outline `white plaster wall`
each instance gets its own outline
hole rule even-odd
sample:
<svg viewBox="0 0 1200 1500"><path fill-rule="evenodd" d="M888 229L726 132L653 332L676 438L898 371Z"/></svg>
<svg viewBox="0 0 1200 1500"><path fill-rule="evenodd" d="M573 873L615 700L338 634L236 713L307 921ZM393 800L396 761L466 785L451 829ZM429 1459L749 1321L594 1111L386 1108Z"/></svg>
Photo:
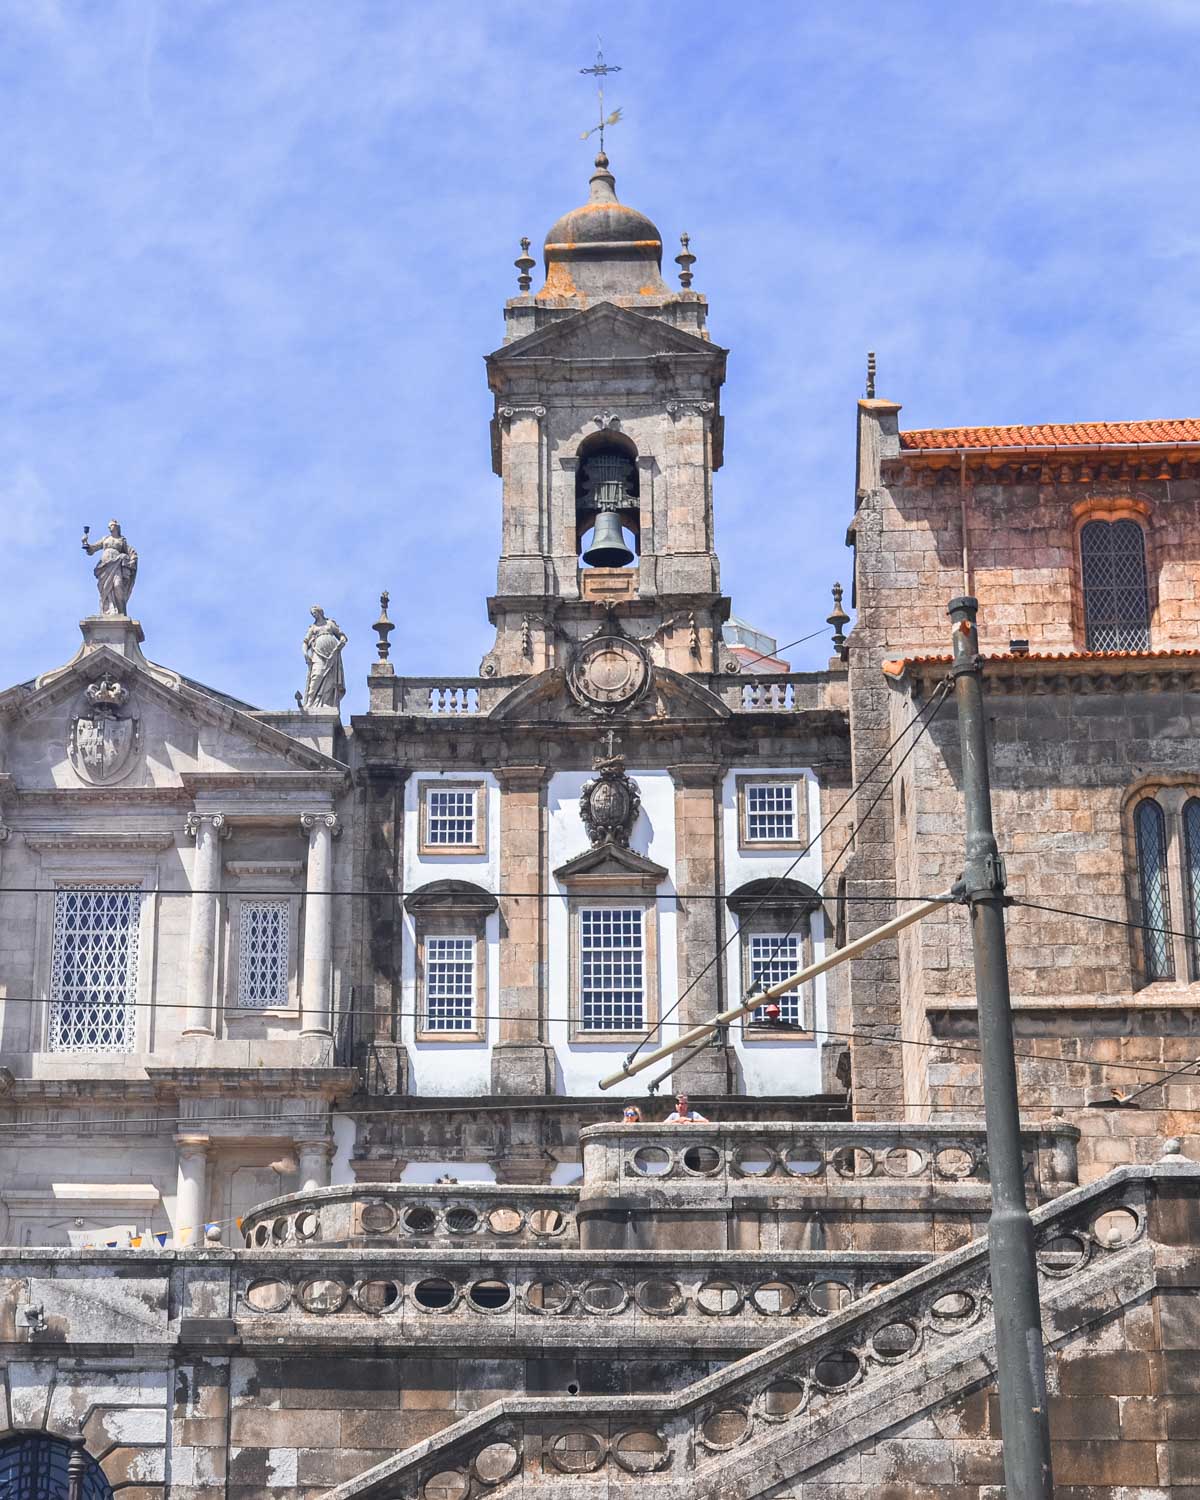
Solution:
<svg viewBox="0 0 1200 1500"><path fill-rule="evenodd" d="M722 791L722 824L724 855L724 889L727 896L749 881L783 875L816 888L822 877L824 849L818 831L821 825L819 786L811 771L794 767L767 767L756 764L732 768L725 776ZM749 774L759 776L802 775L807 789L807 838L814 842L792 870L797 851L740 851L736 777ZM742 1074L744 1091L749 1095L808 1094L821 1091L820 1045L827 1015L824 977L814 980L814 1004L817 1032L814 1040L746 1041L741 1023L730 1028L730 1038ZM742 953L735 916L727 912L727 936L733 937L725 956L730 1004L743 993ZM811 916L813 960L824 956L825 930L819 911Z"/></svg>
<svg viewBox="0 0 1200 1500"><path fill-rule="evenodd" d="M404 892L408 895L428 883L445 879L467 880L491 892L499 891L500 789L492 774L423 772L410 777L405 789ZM483 1041L428 1042L415 1040L418 1004L414 923L404 911L401 972L402 1014L401 1036L409 1055L409 1088L413 1094L457 1096L489 1094L491 1085L490 1053L498 1037L499 983L499 913L491 914L486 923L488 978L486 1037ZM455 781L485 782L487 834L485 855L421 855L419 833L419 789L421 782L451 783Z"/></svg>
<svg viewBox="0 0 1200 1500"><path fill-rule="evenodd" d="M548 790L550 888L563 895L551 901L549 915L549 1034L556 1062L558 1093L569 1095L599 1095L598 1080L620 1062L643 1033L630 1033L631 1041L617 1044L572 1042L570 1038L570 923L565 889L551 873L570 859L588 850L590 843L579 812L579 795L591 772L564 772L553 775ZM631 766L628 773L638 786L642 804L629 846L672 872L658 889L658 972L660 1012L673 1004L678 989L677 922L673 900L660 898L673 896L676 849L673 781L666 770L638 770Z"/></svg>
<svg viewBox="0 0 1200 1500"><path fill-rule="evenodd" d="M449 1175L456 1178L459 1183L494 1183L496 1179L494 1170L490 1165L480 1162L410 1162L403 1169L400 1180L405 1183L418 1184L436 1184L438 1177Z"/></svg>

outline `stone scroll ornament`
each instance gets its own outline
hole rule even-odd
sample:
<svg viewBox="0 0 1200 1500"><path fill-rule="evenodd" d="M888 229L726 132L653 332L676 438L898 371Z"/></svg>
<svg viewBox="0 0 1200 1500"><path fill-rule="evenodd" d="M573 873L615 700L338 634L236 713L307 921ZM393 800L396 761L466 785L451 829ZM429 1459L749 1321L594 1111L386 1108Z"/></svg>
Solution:
<svg viewBox="0 0 1200 1500"><path fill-rule="evenodd" d="M127 616L128 603L136 578L139 557L122 533L119 522L114 519L108 523L107 536L92 544L89 539L90 527L84 527L81 543L83 550L90 556L98 552L100 556L93 571L97 582L101 615Z"/></svg>
<svg viewBox="0 0 1200 1500"><path fill-rule="evenodd" d="M640 794L636 785L626 773L624 757L613 749L613 735L609 732L606 752L596 757L592 768L600 774L584 785L580 799L581 816L592 846L614 843L627 848L640 808Z"/></svg>
<svg viewBox="0 0 1200 1500"><path fill-rule="evenodd" d="M68 755L75 772L84 780L94 784L105 784L116 780L125 774L140 744L140 720L134 712L125 712L130 696L128 688L108 672L85 688L84 696L86 707L71 718L68 737Z"/></svg>
<svg viewBox="0 0 1200 1500"><path fill-rule="evenodd" d="M303 646L307 671L306 682L302 700L302 708L337 708L346 691L342 654L348 639L334 620L328 619L320 606L313 606L310 611L314 622L305 635Z"/></svg>

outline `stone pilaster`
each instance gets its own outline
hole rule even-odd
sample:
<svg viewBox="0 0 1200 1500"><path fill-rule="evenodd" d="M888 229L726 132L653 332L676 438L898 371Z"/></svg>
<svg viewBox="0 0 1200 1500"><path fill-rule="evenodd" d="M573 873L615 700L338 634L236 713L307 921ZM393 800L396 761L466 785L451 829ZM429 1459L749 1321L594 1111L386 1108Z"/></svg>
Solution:
<svg viewBox="0 0 1200 1500"><path fill-rule="evenodd" d="M304 926L304 948L301 993L302 1036L331 1036L331 974L333 895L333 839L340 830L337 815L330 811L302 813L300 821L309 843L306 879Z"/></svg>
<svg viewBox="0 0 1200 1500"><path fill-rule="evenodd" d="M552 1092L552 1058L546 1035L547 912L542 895L546 879L546 825L545 790L550 774L545 766L497 767L495 774L501 790L499 879L502 895L500 899L500 952L499 1039L492 1055L492 1088L494 1093L542 1095Z"/></svg>
<svg viewBox="0 0 1200 1500"><path fill-rule="evenodd" d="M727 1006L724 957L713 960L725 938L725 913L722 899L721 791L723 767L712 763L692 763L671 768L675 788L676 888L685 894L678 904L677 929L679 993L687 993L674 1017L682 1029L709 1020ZM672 1072L673 1087L682 1088L699 1097L731 1093L733 1076L731 1049L720 1035ZM662 1033L662 1041L671 1040L680 1033L672 1026Z"/></svg>
<svg viewBox="0 0 1200 1500"><path fill-rule="evenodd" d="M219 843L228 833L224 813L192 813L186 817L185 834L195 839L196 848L192 868L192 885L184 1036L210 1036L214 1034L213 1003L221 865Z"/></svg>
<svg viewBox="0 0 1200 1500"><path fill-rule="evenodd" d="M408 1054L401 1040L402 888L405 787L410 773L407 768L375 763L366 765L358 785L355 863L355 885L371 894L355 902L354 969L355 976L354 1055L368 1093L401 1095L407 1092Z"/></svg>

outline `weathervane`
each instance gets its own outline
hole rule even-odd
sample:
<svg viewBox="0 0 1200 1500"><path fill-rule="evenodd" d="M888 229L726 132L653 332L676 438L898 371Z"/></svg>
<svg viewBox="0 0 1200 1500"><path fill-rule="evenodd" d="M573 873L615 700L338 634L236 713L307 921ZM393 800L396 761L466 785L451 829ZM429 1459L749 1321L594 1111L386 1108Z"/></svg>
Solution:
<svg viewBox="0 0 1200 1500"><path fill-rule="evenodd" d="M621 71L620 65L606 65L601 46L601 40L598 36L598 49L595 62L592 66L579 69L580 73L595 76L597 83L599 114L598 124L581 134L581 139L586 140L593 134L599 132L600 150L604 154L604 134L606 127L619 123L622 117L622 109L618 108L605 116L604 107L604 79L608 74Z"/></svg>

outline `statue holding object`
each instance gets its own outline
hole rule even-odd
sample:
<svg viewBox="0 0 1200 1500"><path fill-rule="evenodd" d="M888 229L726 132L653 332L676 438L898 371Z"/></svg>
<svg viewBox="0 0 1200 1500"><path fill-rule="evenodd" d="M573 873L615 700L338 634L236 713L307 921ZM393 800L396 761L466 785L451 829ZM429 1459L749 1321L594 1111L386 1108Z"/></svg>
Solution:
<svg viewBox="0 0 1200 1500"><path fill-rule="evenodd" d="M94 569L102 615L126 616L128 603L136 578L139 556L123 535L119 523L114 519L109 522L106 536L96 543L89 542L90 528L85 525L82 538L82 549L90 556L99 551L101 555Z"/></svg>

